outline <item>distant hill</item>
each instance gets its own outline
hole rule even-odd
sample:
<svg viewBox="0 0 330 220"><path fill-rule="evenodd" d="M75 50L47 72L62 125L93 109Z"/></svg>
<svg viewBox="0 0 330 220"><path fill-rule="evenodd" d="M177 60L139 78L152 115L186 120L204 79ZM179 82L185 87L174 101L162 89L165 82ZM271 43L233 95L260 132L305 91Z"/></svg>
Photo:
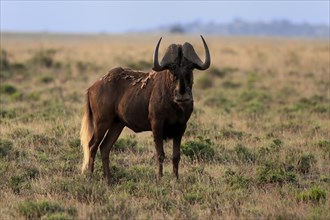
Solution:
<svg viewBox="0 0 330 220"><path fill-rule="evenodd" d="M193 22L186 24L176 24L158 27L147 32L165 32L176 33L207 34L243 36L279 36L286 37L290 36L303 37L329 38L329 26L325 25L311 25L306 23L300 24L295 24L291 22L286 20L274 21L266 23L267 22L247 22L243 20L239 19L235 19L234 21L227 24L222 24L211 22L207 23L197 22Z"/></svg>

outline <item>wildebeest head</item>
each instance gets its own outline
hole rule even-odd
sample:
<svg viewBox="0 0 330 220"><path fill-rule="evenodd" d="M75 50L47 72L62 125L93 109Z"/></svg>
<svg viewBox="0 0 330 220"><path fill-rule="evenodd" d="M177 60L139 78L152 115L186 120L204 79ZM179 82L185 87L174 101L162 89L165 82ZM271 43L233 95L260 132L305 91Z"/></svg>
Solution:
<svg viewBox="0 0 330 220"><path fill-rule="evenodd" d="M195 68L199 70L206 70L210 65L210 55L208 47L203 37L201 36L204 45L205 53L205 62L203 63L196 53L192 45L187 42L182 45L172 44L168 47L162 60L159 64L158 57L158 52L160 43L162 38L159 40L154 53L154 70L156 71L169 70L172 75L172 79L175 86L173 86L173 98L176 103L180 104L192 102L193 100L192 92L193 76L192 72Z"/></svg>

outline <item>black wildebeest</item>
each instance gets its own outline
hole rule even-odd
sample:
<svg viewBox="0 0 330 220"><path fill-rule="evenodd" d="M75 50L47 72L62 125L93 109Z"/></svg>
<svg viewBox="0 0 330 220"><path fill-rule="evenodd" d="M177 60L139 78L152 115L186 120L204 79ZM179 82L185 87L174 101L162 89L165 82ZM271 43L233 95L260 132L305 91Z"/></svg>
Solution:
<svg viewBox="0 0 330 220"><path fill-rule="evenodd" d="M100 147L104 176L110 183L109 156L110 150L125 126L136 132L148 131L152 131L156 148L158 164L158 179L160 179L163 173L163 161L165 157L163 146L163 140L169 139L173 139L173 171L178 179L178 166L180 159L180 150L181 140L186 128L187 121L190 117L193 110L193 98L192 94L193 76L193 69L206 70L210 65L210 55L208 47L203 37L201 36L204 45L205 53L205 62L202 62L196 53L192 45L186 42L182 45L170 44L160 64L158 60L158 56L159 46L162 38L159 40L154 53L154 64L153 71L147 73L119 67L111 70L87 90L85 110L82 122L80 135L84 153L84 159L82 171L89 170L92 174L94 167L94 163L95 157L98 147Z"/></svg>

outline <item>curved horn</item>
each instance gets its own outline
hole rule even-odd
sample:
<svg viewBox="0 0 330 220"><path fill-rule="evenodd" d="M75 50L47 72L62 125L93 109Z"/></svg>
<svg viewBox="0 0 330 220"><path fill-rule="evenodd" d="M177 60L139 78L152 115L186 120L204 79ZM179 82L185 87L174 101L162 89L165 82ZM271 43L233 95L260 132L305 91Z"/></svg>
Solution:
<svg viewBox="0 0 330 220"><path fill-rule="evenodd" d="M159 63L158 56L159 46L162 39L162 37L161 37L157 44L154 52L153 61L154 65L153 70L157 71L161 71L165 69L166 67L160 65Z"/></svg>
<svg viewBox="0 0 330 220"><path fill-rule="evenodd" d="M201 37L203 41L205 52L205 60L204 64L196 53L192 45L186 42L183 46L183 53L184 57L194 64L194 68L201 70L206 70L210 65L210 55L208 47L203 37L201 35Z"/></svg>
<svg viewBox="0 0 330 220"><path fill-rule="evenodd" d="M196 68L200 70L205 70L209 68L211 60L210 56L209 49L202 35L200 35L202 39L204 47L205 53L205 62L203 63L197 63L196 62L197 66Z"/></svg>

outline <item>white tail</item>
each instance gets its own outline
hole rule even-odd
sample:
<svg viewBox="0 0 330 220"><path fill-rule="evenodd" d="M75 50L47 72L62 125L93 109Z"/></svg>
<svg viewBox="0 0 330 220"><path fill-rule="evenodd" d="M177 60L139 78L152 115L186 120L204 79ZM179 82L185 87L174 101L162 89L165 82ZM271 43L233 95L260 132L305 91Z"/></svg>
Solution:
<svg viewBox="0 0 330 220"><path fill-rule="evenodd" d="M87 170L89 161L90 155L89 143L92 137L93 132L92 115L89 102L88 94L87 92L86 101L86 106L85 111L81 124L80 136L81 144L83 148L84 157L83 162L82 169L82 173L83 173Z"/></svg>

